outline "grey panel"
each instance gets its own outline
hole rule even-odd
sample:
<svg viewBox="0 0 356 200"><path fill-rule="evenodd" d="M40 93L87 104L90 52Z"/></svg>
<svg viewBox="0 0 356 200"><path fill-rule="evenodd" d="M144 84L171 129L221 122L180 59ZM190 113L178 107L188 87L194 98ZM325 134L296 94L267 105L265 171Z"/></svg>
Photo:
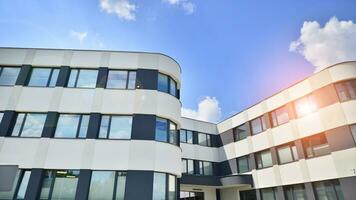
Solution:
<svg viewBox="0 0 356 200"><path fill-rule="evenodd" d="M84 169L80 170L80 171L77 188L76 193L75 200L87 200L88 198L89 190L90 186L91 174L91 170Z"/></svg>
<svg viewBox="0 0 356 200"><path fill-rule="evenodd" d="M154 115L139 114L135 114L133 117L132 134L131 138L135 140L155 140L155 132L156 120L156 116Z"/></svg>
<svg viewBox="0 0 356 200"><path fill-rule="evenodd" d="M193 144L198 144L199 143L198 136L198 132L194 131L193 132Z"/></svg>
<svg viewBox="0 0 356 200"><path fill-rule="evenodd" d="M356 196L356 176L351 177L343 178L339 179L340 185L342 191L344 196L344 200L355 200Z"/></svg>
<svg viewBox="0 0 356 200"><path fill-rule="evenodd" d="M306 195L308 200L316 200L314 193L314 192L313 188L312 183L304 183L305 187L305 189Z"/></svg>
<svg viewBox="0 0 356 200"><path fill-rule="evenodd" d="M221 139L222 143L222 145L226 145L234 142L233 134L233 130L231 129L229 130L224 132L220 134Z"/></svg>
<svg viewBox="0 0 356 200"><path fill-rule="evenodd" d="M19 85L24 86L27 84L28 79L31 72L31 66L29 65L24 65L22 66L17 79L15 85Z"/></svg>
<svg viewBox="0 0 356 200"><path fill-rule="evenodd" d="M26 192L25 197L26 200L38 200L40 195L42 184L44 173L44 169L32 169L28 185Z"/></svg>
<svg viewBox="0 0 356 200"><path fill-rule="evenodd" d="M59 74L57 80L56 86L59 87L66 87L70 74L70 67L68 66L61 66Z"/></svg>
<svg viewBox="0 0 356 200"><path fill-rule="evenodd" d="M0 136L7 136L11 135L12 131L16 121L16 116L17 116L15 111L5 111L0 125Z"/></svg>
<svg viewBox="0 0 356 200"><path fill-rule="evenodd" d="M107 81L108 77L108 73L109 69L106 67L100 67L98 71L98 74L96 86L98 88L105 88L106 86Z"/></svg>
<svg viewBox="0 0 356 200"><path fill-rule="evenodd" d="M18 170L18 166L12 165L13 166L10 165L6 166L0 166L0 191L9 191L12 189L16 175Z"/></svg>
<svg viewBox="0 0 356 200"><path fill-rule="evenodd" d="M136 79L136 88L138 89L142 89L157 90L158 78L158 70L144 69L139 69L137 70Z"/></svg>
<svg viewBox="0 0 356 200"><path fill-rule="evenodd" d="M100 127L101 119L101 114L99 113L91 113L90 115L88 129L87 134L87 138L94 139L96 139L98 136L99 131Z"/></svg>
<svg viewBox="0 0 356 200"><path fill-rule="evenodd" d="M126 180L125 195L125 200L152 200L153 190L153 171L145 171L129 170L127 174Z"/></svg>
<svg viewBox="0 0 356 200"><path fill-rule="evenodd" d="M54 135L57 123L58 117L59 117L59 113L57 112L48 112L45 123L42 134L42 137L48 138L52 138Z"/></svg>

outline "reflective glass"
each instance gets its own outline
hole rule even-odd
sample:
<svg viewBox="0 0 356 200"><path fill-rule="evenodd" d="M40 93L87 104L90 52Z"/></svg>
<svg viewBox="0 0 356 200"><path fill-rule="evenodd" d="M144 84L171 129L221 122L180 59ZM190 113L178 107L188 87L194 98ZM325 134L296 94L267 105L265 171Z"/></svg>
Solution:
<svg viewBox="0 0 356 200"><path fill-rule="evenodd" d="M171 175L167 176L169 177L168 186L168 200L175 200L176 198L176 180L175 176Z"/></svg>
<svg viewBox="0 0 356 200"><path fill-rule="evenodd" d="M356 125L352 125L351 127L351 131L355 142L356 144Z"/></svg>
<svg viewBox="0 0 356 200"><path fill-rule="evenodd" d="M83 88L95 88L96 86L98 71L96 70L80 70L77 82L76 87Z"/></svg>
<svg viewBox="0 0 356 200"><path fill-rule="evenodd" d="M0 123L1 123L4 113L0 112Z"/></svg>
<svg viewBox="0 0 356 200"><path fill-rule="evenodd" d="M98 199L103 200L112 200L113 198L114 191L115 173L114 171L93 171L92 173L90 185L89 196L88 200L94 200Z"/></svg>
<svg viewBox="0 0 356 200"><path fill-rule="evenodd" d="M177 126L172 122L170 122L169 138L169 143L173 144L177 144Z"/></svg>
<svg viewBox="0 0 356 200"><path fill-rule="evenodd" d="M17 116L16 122L12 132L12 136L19 136L20 134L21 129L23 122L25 118L25 114L23 113L19 113Z"/></svg>
<svg viewBox="0 0 356 200"><path fill-rule="evenodd" d="M260 117L255 119L251 121L251 125L252 133L255 134L259 133L265 130L266 130L266 125L264 116L262 116Z"/></svg>
<svg viewBox="0 0 356 200"><path fill-rule="evenodd" d="M242 157L238 158L238 172L240 173L244 173L249 171L248 157L246 156L244 157Z"/></svg>
<svg viewBox="0 0 356 200"><path fill-rule="evenodd" d="M187 160L187 173L190 174L194 174L194 165L193 160Z"/></svg>
<svg viewBox="0 0 356 200"><path fill-rule="evenodd" d="M261 196L262 200L275 200L275 198L274 189L272 188L264 188L266 189L261 189Z"/></svg>
<svg viewBox="0 0 356 200"><path fill-rule="evenodd" d="M166 174L162 173L156 173L155 171L154 175L153 186L153 200L166 200Z"/></svg>
<svg viewBox="0 0 356 200"><path fill-rule="evenodd" d="M164 92L168 93L168 76L161 74L159 74L158 77L158 90Z"/></svg>
<svg viewBox="0 0 356 200"><path fill-rule="evenodd" d="M109 138L114 139L130 139L131 137L132 121L132 117L130 116L112 116L111 119L110 129Z"/></svg>
<svg viewBox="0 0 356 200"><path fill-rule="evenodd" d="M4 68L0 68L0 85L10 86L15 85L19 72L20 72L20 68L8 67L2 67Z"/></svg>
<svg viewBox="0 0 356 200"><path fill-rule="evenodd" d="M165 119L160 118L156 118L156 123L155 136L155 140L160 141L167 142L167 135L168 121Z"/></svg>
<svg viewBox="0 0 356 200"><path fill-rule="evenodd" d="M198 141L199 145L207 146L207 135L203 133L198 133Z"/></svg>
<svg viewBox="0 0 356 200"><path fill-rule="evenodd" d="M25 171L22 178L21 182L19 186L17 194L17 198L15 199L24 199L25 197L25 195L29 181L30 175L31 175L31 171Z"/></svg>
<svg viewBox="0 0 356 200"><path fill-rule="evenodd" d="M59 69L53 69L52 75L50 80L49 87L55 87L56 85L56 84L58 77L59 73Z"/></svg>
<svg viewBox="0 0 356 200"><path fill-rule="evenodd" d="M89 120L90 116L88 115L82 115L81 119L79 132L78 137L79 138L86 138L89 122Z"/></svg>
<svg viewBox="0 0 356 200"><path fill-rule="evenodd" d="M71 69L70 74L69 80L67 86L70 87L75 87L76 85L77 78L79 71L78 69Z"/></svg>
<svg viewBox="0 0 356 200"><path fill-rule="evenodd" d="M278 156L280 163L281 164L291 162L295 159L293 159L292 151L290 147L291 146L283 146L285 147L281 147L277 149Z"/></svg>
<svg viewBox="0 0 356 200"><path fill-rule="evenodd" d="M247 136L247 129L245 124L241 125L235 129L235 139L237 140L241 140L246 138Z"/></svg>
<svg viewBox="0 0 356 200"><path fill-rule="evenodd" d="M188 130L187 131L187 143L193 144L193 132Z"/></svg>
<svg viewBox="0 0 356 200"><path fill-rule="evenodd" d="M10 191L0 191L0 199L3 200L13 199L15 192L17 184L19 180L20 174L20 170L18 170L15 177L12 187Z"/></svg>
<svg viewBox="0 0 356 200"><path fill-rule="evenodd" d="M47 68L33 68L31 74L30 79L28 83L28 86L43 86L43 87L47 86L51 72L51 69Z"/></svg>
<svg viewBox="0 0 356 200"><path fill-rule="evenodd" d="M45 122L46 118L46 114L40 114L28 113L26 117L26 119L23 128L21 132L21 137L41 137Z"/></svg>
<svg viewBox="0 0 356 200"><path fill-rule="evenodd" d="M64 200L75 199L76 190L78 181L79 171L75 170L59 170L57 171L56 172L56 177L54 182L52 194L51 199L54 200Z"/></svg>
<svg viewBox="0 0 356 200"><path fill-rule="evenodd" d="M134 71L130 71L129 74L129 79L127 88L130 89L135 89L136 85L136 72Z"/></svg>
<svg viewBox="0 0 356 200"><path fill-rule="evenodd" d="M117 172L117 181L116 194L116 198L114 199L119 200L124 200L125 191L126 183L126 172Z"/></svg>
<svg viewBox="0 0 356 200"><path fill-rule="evenodd" d="M170 94L174 96L178 95L176 94L177 90L177 86L176 82L172 79L170 79Z"/></svg>
<svg viewBox="0 0 356 200"><path fill-rule="evenodd" d="M42 184L42 191L41 189L40 199L46 200L50 198L49 197L50 190L52 186L53 182L55 178L55 171L47 170L45 173Z"/></svg>
<svg viewBox="0 0 356 200"><path fill-rule="evenodd" d="M213 175L213 167L211 162L203 162L204 171L204 175Z"/></svg>
<svg viewBox="0 0 356 200"><path fill-rule="evenodd" d="M110 120L110 116L102 116L101 121L101 123L99 133L99 138L107 138L108 134Z"/></svg>
<svg viewBox="0 0 356 200"><path fill-rule="evenodd" d="M107 88L124 89L126 88L127 81L128 71L122 71L114 70L110 70L108 74L107 87Z"/></svg>
<svg viewBox="0 0 356 200"><path fill-rule="evenodd" d="M187 136L186 138L187 134L186 136L186 130L182 129L180 131L180 142L182 142L186 143L187 141ZM0 114L1 116L1 112Z"/></svg>
<svg viewBox="0 0 356 200"><path fill-rule="evenodd" d="M289 116L287 107L284 106L276 110L271 113L272 117L272 120L273 126L277 126L285 123L289 121Z"/></svg>
<svg viewBox="0 0 356 200"><path fill-rule="evenodd" d="M183 173L187 173L187 160L183 159L182 160L181 166L182 172Z"/></svg>
<svg viewBox="0 0 356 200"><path fill-rule="evenodd" d="M80 115L73 115L65 114L61 114L59 117L55 133L55 137L60 138L75 138L77 133L78 126L80 118Z"/></svg>

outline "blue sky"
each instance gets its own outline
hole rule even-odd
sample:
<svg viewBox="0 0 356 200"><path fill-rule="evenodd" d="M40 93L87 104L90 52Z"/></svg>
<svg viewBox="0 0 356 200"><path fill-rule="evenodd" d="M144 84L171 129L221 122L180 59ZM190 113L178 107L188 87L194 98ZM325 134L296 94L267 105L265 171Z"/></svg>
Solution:
<svg viewBox="0 0 356 200"><path fill-rule="evenodd" d="M305 21L316 21L322 26L334 16L340 20L351 20L356 23L356 0L321 0L317 1L303 0L272 0L268 1L244 0L127 0L50 0L46 1L34 0L0 0L0 46L70 48L145 51L161 52L170 55L178 61L182 68L182 83L181 98L184 107L196 110L198 105L206 96L215 97L221 108L221 114L220 119L224 118L244 109L302 79L313 73L315 68L301 53L289 51L290 43L300 38L300 31Z"/></svg>

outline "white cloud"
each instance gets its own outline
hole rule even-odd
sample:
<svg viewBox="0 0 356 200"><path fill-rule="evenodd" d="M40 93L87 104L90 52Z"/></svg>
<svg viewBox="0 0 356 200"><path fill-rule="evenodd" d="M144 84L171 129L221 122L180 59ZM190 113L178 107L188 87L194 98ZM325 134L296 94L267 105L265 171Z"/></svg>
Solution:
<svg viewBox="0 0 356 200"><path fill-rule="evenodd" d="M198 106L198 110L195 110L187 108L182 108L182 116L199 120L211 122L217 122L221 117L221 109L218 101L215 97L211 97L207 96L203 100L199 102Z"/></svg>
<svg viewBox="0 0 356 200"><path fill-rule="evenodd" d="M340 62L352 60L356 60L356 24L351 21L339 21L336 17L332 17L322 28L317 21L308 21L304 22L303 26L300 31L300 36L298 40L291 42L289 49L291 51L297 52L304 56L306 60L307 60L311 63L316 67L315 72L319 71L333 64Z"/></svg>
<svg viewBox="0 0 356 200"><path fill-rule="evenodd" d="M82 43L87 36L89 34L86 32L80 32L72 30L70 32L70 36L78 40L79 40L80 43Z"/></svg>
<svg viewBox="0 0 356 200"><path fill-rule="evenodd" d="M178 6L182 8L186 13L187 14L193 14L195 10L196 5L191 2L192 1L186 0L163 0L163 1L168 3L169 4Z"/></svg>
<svg viewBox="0 0 356 200"><path fill-rule="evenodd" d="M100 2L100 6L102 10L110 14L115 14L120 18L131 21L136 19L135 13L136 9L136 5L132 3L129 2L129 0L99 0Z"/></svg>

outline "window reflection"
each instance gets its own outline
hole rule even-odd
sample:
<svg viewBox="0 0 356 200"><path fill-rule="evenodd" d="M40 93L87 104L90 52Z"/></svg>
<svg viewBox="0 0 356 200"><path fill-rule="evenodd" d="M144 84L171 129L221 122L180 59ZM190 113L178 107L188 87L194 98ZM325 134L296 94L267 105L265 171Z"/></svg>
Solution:
<svg viewBox="0 0 356 200"><path fill-rule="evenodd" d="M0 85L7 86L11 86L15 85L16 81L20 71L20 68L16 67L0 67Z"/></svg>

